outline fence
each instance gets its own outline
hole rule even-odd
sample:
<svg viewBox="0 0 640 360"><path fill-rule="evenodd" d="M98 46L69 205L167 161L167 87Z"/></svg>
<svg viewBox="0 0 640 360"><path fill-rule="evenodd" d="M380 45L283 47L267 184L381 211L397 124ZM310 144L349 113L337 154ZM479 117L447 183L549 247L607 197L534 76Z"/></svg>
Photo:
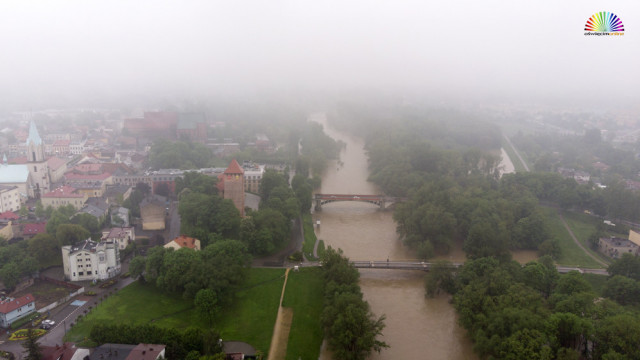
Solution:
<svg viewBox="0 0 640 360"><path fill-rule="evenodd" d="M84 293L85 289L84 287L80 287L76 292L72 293L61 299L42 308L37 310L39 313L43 313L48 311L52 309L78 295Z"/></svg>

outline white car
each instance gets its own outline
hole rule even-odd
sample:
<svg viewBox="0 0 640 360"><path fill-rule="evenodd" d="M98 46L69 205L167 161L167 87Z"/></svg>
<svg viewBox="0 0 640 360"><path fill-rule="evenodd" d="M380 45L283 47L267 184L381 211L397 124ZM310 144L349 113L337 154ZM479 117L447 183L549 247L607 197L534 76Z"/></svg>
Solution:
<svg viewBox="0 0 640 360"><path fill-rule="evenodd" d="M42 321L41 326L42 329L48 329L52 328L55 324L55 321L46 319Z"/></svg>

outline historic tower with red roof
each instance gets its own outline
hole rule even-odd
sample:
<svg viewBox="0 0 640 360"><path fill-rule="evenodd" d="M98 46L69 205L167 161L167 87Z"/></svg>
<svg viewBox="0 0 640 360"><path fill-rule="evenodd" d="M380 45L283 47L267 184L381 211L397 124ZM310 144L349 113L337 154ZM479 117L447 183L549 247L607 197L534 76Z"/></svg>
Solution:
<svg viewBox="0 0 640 360"><path fill-rule="evenodd" d="M235 159L233 159L228 167L224 172L222 177L223 187L223 199L231 199L236 207L239 211L242 217L244 217L244 211L245 197L244 188L245 190L244 181L244 171Z"/></svg>

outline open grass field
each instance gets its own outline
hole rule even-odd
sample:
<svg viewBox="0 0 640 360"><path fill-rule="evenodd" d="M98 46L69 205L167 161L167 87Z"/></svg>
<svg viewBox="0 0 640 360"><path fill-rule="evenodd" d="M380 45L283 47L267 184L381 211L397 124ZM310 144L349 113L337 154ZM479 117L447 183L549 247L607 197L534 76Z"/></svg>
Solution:
<svg viewBox="0 0 640 360"><path fill-rule="evenodd" d="M561 265L590 268L601 268L604 267L586 254L581 248L576 245L568 232L563 225L559 217L556 209L547 207L541 207L552 237L559 240L562 254L556 262ZM570 227L578 239L586 233L593 227L595 230L595 225L576 221ZM565 218L567 221L569 224L569 219Z"/></svg>
<svg viewBox="0 0 640 360"><path fill-rule="evenodd" d="M181 328L194 327L204 328L208 326L193 306L192 301L183 299L180 294L167 294L148 284L135 282L105 300L96 307L67 333L65 341L80 341L88 337L93 325L101 322L135 324L145 324L149 323L162 327ZM257 349L267 352L271 339L283 282L284 269L261 269L250 269L248 278L244 286L236 295L236 299L232 305L221 310L221 314L214 324L224 340L236 340L248 342Z"/></svg>
<svg viewBox="0 0 640 360"><path fill-rule="evenodd" d="M303 268L298 272L290 271L283 303L283 307L287 307L293 309L293 320L288 340L286 360L311 359L318 359L323 338L323 333L320 318L323 309L324 285L321 268Z"/></svg>
<svg viewBox="0 0 640 360"><path fill-rule="evenodd" d="M303 253L307 259L312 261L317 260L313 255L313 251L315 243L317 239L314 231L313 224L312 215L308 213L303 215L303 228L304 232Z"/></svg>
<svg viewBox="0 0 640 360"><path fill-rule="evenodd" d="M586 214L565 211L562 213L565 220L583 246L585 246L589 252L601 260L607 263L611 263L610 259L596 251L592 250L588 242L588 238L596 231L597 222L601 221L600 219Z"/></svg>
<svg viewBox="0 0 640 360"><path fill-rule="evenodd" d="M525 172L526 170L522 163L511 146L509 144L503 137L502 140L502 146L509 157L514 166L516 172Z"/></svg>
<svg viewBox="0 0 640 360"><path fill-rule="evenodd" d="M222 310L222 314L213 326L220 331L223 340L234 340L247 342L264 353L268 354L279 305L280 297L284 280L285 269L271 269L257 268L251 270L249 278L244 289L237 293L235 303L231 306Z"/></svg>

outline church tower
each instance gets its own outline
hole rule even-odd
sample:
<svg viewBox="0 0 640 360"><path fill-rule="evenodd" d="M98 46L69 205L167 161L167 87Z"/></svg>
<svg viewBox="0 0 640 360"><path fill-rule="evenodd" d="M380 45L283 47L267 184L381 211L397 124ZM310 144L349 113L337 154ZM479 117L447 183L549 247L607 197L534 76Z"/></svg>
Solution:
<svg viewBox="0 0 640 360"><path fill-rule="evenodd" d="M45 193L50 191L50 184L48 166L45 158L44 143L39 135L38 130L34 122L31 121L29 130L29 134L26 142L27 150L27 164L34 186L33 192L35 197L39 198L41 194Z"/></svg>
<svg viewBox="0 0 640 360"><path fill-rule="evenodd" d="M228 167L223 174L222 178L223 182L223 195L224 199L231 199L236 207L239 211L241 216L244 217L245 197L244 188L245 190L244 181L244 171L235 159L233 159Z"/></svg>

